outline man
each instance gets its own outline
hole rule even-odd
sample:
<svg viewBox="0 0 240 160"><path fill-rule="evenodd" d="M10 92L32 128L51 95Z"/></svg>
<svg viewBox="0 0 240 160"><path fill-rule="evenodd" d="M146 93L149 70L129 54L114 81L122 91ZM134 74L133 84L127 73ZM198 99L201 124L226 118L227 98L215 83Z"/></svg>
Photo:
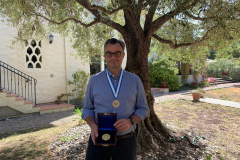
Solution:
<svg viewBox="0 0 240 160"><path fill-rule="evenodd" d="M143 86L141 81L138 76L124 70L121 67L122 62L125 55L124 50L125 46L124 42L113 38L106 41L104 47L104 57L106 61L107 65L107 69L91 77L89 81L88 86L86 92L85 101L82 113L82 118L87 122L91 129L91 137L90 135L87 151L86 160L109 160L112 156L112 160L135 160L136 158L137 145L136 136L133 130L136 128L136 124L143 120L147 117L149 108L148 107ZM115 147L95 146L95 140L98 135L97 117L97 113L117 113L117 121L114 125L117 130L117 141Z"/></svg>

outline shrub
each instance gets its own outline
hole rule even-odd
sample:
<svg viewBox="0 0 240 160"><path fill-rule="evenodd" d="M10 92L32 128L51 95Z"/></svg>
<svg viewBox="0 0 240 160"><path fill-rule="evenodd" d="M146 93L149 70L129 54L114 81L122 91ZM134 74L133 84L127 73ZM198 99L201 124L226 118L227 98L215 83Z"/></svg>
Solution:
<svg viewBox="0 0 240 160"><path fill-rule="evenodd" d="M210 86L209 83L209 81L207 80L203 81L205 82L201 81L198 85L200 86L198 87L202 87L201 88Z"/></svg>
<svg viewBox="0 0 240 160"><path fill-rule="evenodd" d="M169 61L170 60L161 59L161 60L150 62L149 63L149 75L150 79L151 87L161 87L161 82L163 81L167 82L167 85L169 89L169 91L177 91L180 86L179 79L177 75L178 71L178 68L174 65L176 64Z"/></svg>
<svg viewBox="0 0 240 160"><path fill-rule="evenodd" d="M191 83L187 83L187 82L182 84L182 85L179 89L179 90L183 90L194 89L201 87L200 88L208 87L209 85L209 81L207 80L203 82L202 80L200 83L193 82Z"/></svg>
<svg viewBox="0 0 240 160"><path fill-rule="evenodd" d="M82 115L82 110L78 108L76 108L74 112L74 114L78 116L78 118L74 118L79 120L79 124L80 126L83 122Z"/></svg>
<svg viewBox="0 0 240 160"><path fill-rule="evenodd" d="M191 88L198 88L199 86L200 85L196 82L192 82L191 84Z"/></svg>
<svg viewBox="0 0 240 160"><path fill-rule="evenodd" d="M73 86L72 93L73 94L71 94L76 101L81 103L82 102L84 101L85 92L87 87L88 79L89 81L90 76L89 74L82 70L80 70L76 71L73 75L72 73L73 81L68 80L68 85L72 85Z"/></svg>
<svg viewBox="0 0 240 160"><path fill-rule="evenodd" d="M207 76L210 77L220 78L222 77L222 73L228 72L229 74L228 73L229 78L230 78L236 81L240 81L240 68L239 61L237 61L234 59L218 59L220 60L215 60L215 62L208 63L207 68L206 66Z"/></svg>

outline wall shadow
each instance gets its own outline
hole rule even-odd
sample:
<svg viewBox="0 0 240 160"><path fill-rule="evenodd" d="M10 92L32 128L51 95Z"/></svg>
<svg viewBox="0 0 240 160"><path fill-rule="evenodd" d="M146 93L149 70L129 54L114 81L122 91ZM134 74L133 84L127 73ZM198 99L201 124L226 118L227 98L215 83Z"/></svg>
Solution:
<svg viewBox="0 0 240 160"><path fill-rule="evenodd" d="M69 110L67 111L51 113L40 115L41 114L35 115L31 115L9 118L11 119L0 120L0 140L4 138L6 138L13 135L20 134L28 133L38 131L44 129L50 128L66 123L76 121L76 119L73 119L77 117L73 112L75 111L73 110Z"/></svg>

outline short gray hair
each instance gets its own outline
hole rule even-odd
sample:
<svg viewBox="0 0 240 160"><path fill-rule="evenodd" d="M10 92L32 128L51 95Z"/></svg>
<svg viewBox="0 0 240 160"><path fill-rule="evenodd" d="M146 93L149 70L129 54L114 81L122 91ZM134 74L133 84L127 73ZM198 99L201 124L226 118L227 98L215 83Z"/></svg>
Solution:
<svg viewBox="0 0 240 160"><path fill-rule="evenodd" d="M115 38L110 38L112 39L109 39L105 42L104 47L104 51L107 44L112 44L113 45L119 43L123 49L124 52L125 47L125 43L122 41Z"/></svg>

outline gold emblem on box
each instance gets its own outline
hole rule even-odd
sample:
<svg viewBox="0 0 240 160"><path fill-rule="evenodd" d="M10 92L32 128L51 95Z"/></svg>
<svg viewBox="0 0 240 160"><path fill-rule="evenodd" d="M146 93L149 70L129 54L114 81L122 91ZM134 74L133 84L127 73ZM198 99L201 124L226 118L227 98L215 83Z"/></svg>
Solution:
<svg viewBox="0 0 240 160"><path fill-rule="evenodd" d="M110 135L108 134L104 134L102 137L102 138L104 141L108 141L110 139Z"/></svg>

